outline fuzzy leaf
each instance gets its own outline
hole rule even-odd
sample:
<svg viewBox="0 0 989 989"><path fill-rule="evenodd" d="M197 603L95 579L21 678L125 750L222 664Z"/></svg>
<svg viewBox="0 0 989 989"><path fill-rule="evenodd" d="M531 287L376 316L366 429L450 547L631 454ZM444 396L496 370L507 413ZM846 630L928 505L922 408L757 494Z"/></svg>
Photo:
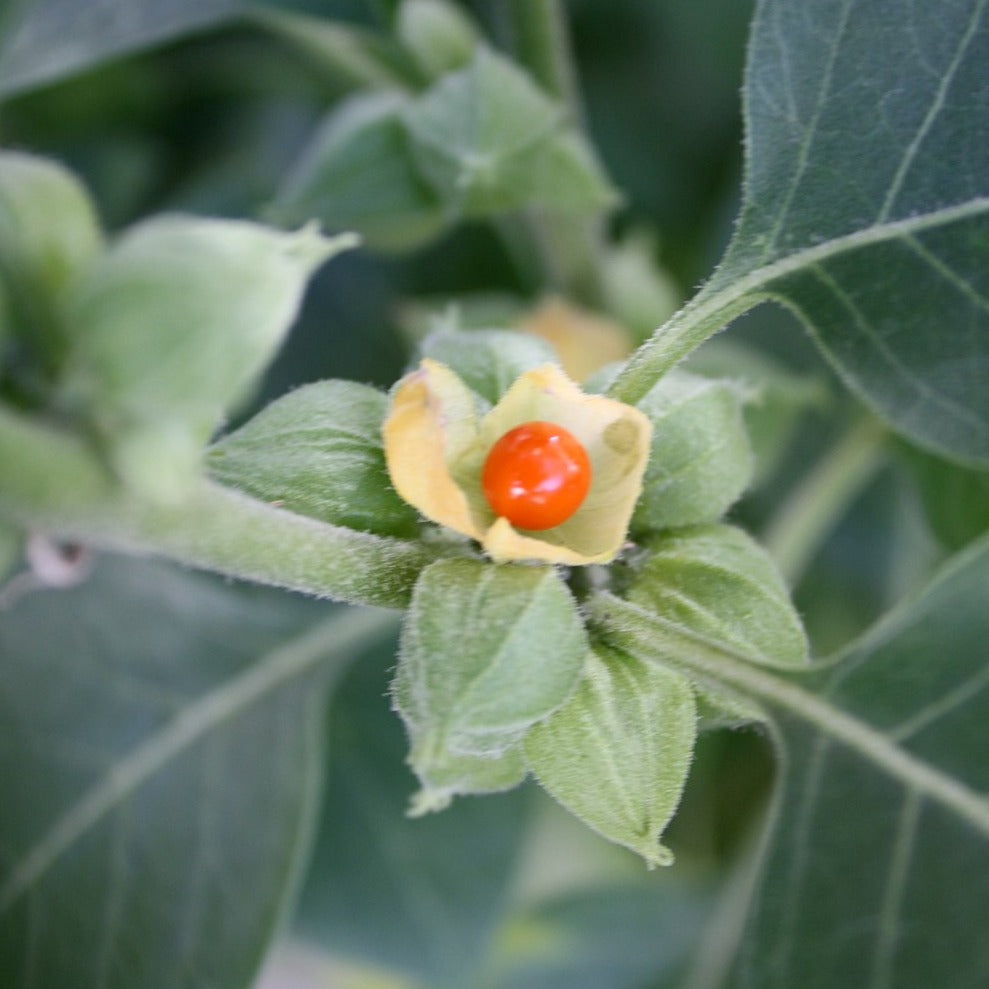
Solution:
<svg viewBox="0 0 989 989"><path fill-rule="evenodd" d="M406 111L405 119L421 171L453 213L477 216L514 209L533 202L566 210L595 210L613 202L613 193L588 149L573 131L567 128L564 109L540 91L528 76L506 59L482 48L468 67L443 77Z"/></svg>
<svg viewBox="0 0 989 989"><path fill-rule="evenodd" d="M529 731L524 743L526 756L540 783L563 805L600 834L641 854L650 866L672 863L672 855L658 840L679 802L691 760L696 732L696 714L693 690L684 676L600 647L589 654L580 686L565 706Z"/></svg>
<svg viewBox="0 0 989 989"><path fill-rule="evenodd" d="M385 466L380 427L387 407L387 396L371 387L348 381L325 381L304 386L275 401L237 431L223 438L208 451L207 465L212 477L264 501L274 502L291 511L337 525L384 535L411 536L418 532L418 514L392 489Z"/></svg>
<svg viewBox="0 0 989 989"><path fill-rule="evenodd" d="M449 367L475 392L492 405L496 404L513 383L525 372L555 360L553 347L534 336L506 330L474 330L463 332L440 329L430 334L421 344L422 356L433 359Z"/></svg>
<svg viewBox="0 0 989 989"><path fill-rule="evenodd" d="M66 309L72 347L63 387L63 403L87 410L110 447L116 468L136 489L165 501L180 495L196 471L202 448L233 402L238 401L268 363L294 320L310 273L330 256L354 243L349 237L326 241L310 228L287 235L248 222L172 216L152 219L130 229L75 287Z"/></svg>
<svg viewBox="0 0 989 989"><path fill-rule="evenodd" d="M808 660L808 645L803 628L776 567L764 549L738 528L725 525L706 525L654 538L647 544L649 553L637 567L627 592L628 599L655 614L710 641L716 641L759 664L788 667L801 666Z"/></svg>
<svg viewBox="0 0 989 989"><path fill-rule="evenodd" d="M989 24L983 0L963 0L921 5L895 0L849 0L808 5L804 0L761 0L754 24L746 80L747 157L743 208L728 253L705 288L652 338L612 387L614 398L636 402L664 371L732 319L768 297L777 300L799 316L847 385L884 419L922 445L959 460L989 464L989 305L989 144L983 130L989 111L985 67L989 62Z"/></svg>
<svg viewBox="0 0 989 989"><path fill-rule="evenodd" d="M328 230L356 230L369 247L385 250L407 250L433 238L446 226L447 216L438 196L419 175L400 116L405 101L392 92L356 95L329 114L282 185L271 212L283 223L292 224L318 218Z"/></svg>
<svg viewBox="0 0 989 989"><path fill-rule="evenodd" d="M554 568L546 566L495 565L467 559L441 560L425 569L416 586L403 631L399 663L394 685L394 704L406 723L411 743L410 764L425 786L419 802L425 806L440 805L454 792L472 792L461 783L455 788L448 780L467 765L464 756L497 759L514 747L530 726L562 705L576 684L589 645L575 602Z"/></svg>
<svg viewBox="0 0 989 989"><path fill-rule="evenodd" d="M653 423L651 451L644 481L644 491L633 518L633 529L640 530L670 528L715 521L721 518L749 484L753 469L753 458L742 414L742 394L733 384L674 371L663 378L638 405Z"/></svg>
<svg viewBox="0 0 989 989"><path fill-rule="evenodd" d="M239 989L249 986L298 880L313 823L324 757L322 734L326 689L338 665L394 625L373 612L339 611L286 595L229 585L163 565L104 557L88 581L74 589L27 594L0 619L0 773L4 790L0 830L0 968L6 986L102 986L108 989L193 989L207 984Z"/></svg>

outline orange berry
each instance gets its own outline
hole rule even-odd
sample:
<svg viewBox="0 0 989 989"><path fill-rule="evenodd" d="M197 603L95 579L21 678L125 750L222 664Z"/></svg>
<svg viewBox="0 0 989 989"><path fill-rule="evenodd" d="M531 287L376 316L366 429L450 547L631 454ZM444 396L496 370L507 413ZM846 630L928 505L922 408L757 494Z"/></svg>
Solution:
<svg viewBox="0 0 989 989"><path fill-rule="evenodd" d="M531 530L543 530L557 526L572 516L584 501L590 487L592 470L587 452L576 437L560 425L545 421L531 421L519 425L503 435L490 449L482 470L482 486L488 502L496 514L505 518L515 527Z"/></svg>

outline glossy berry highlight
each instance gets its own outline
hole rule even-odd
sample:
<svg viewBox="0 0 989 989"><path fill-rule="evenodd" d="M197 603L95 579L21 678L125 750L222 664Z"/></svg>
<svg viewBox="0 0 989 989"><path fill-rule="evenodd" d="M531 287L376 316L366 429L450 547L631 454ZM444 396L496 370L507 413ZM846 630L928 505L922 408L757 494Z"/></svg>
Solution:
<svg viewBox="0 0 989 989"><path fill-rule="evenodd" d="M503 435L490 449L482 470L482 486L486 499L495 513L520 529L543 530L557 526L572 516L583 502L590 488L592 473L590 460L584 447L574 435L558 424L546 421L531 421L519 425Z"/></svg>

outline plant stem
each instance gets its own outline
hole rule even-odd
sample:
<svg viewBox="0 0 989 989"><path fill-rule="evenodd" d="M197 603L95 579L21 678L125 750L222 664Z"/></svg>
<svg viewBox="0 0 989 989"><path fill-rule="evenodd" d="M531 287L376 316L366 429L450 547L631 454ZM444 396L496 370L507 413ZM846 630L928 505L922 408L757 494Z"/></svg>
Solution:
<svg viewBox="0 0 989 989"><path fill-rule="evenodd" d="M886 430L878 420L868 418L856 422L820 460L788 497L779 513L763 535L764 544L777 563L784 577L791 586L798 583L806 568L828 535L854 499L875 475L885 461L884 450Z"/></svg>
<svg viewBox="0 0 989 989"><path fill-rule="evenodd" d="M162 555L193 566L244 579L344 601L391 607L405 607L418 572L439 554L420 543L373 535L307 518L257 500L202 478L179 503L151 503L122 488L84 439L41 424L8 410L0 410L0 510L19 524L91 546L115 550Z"/></svg>

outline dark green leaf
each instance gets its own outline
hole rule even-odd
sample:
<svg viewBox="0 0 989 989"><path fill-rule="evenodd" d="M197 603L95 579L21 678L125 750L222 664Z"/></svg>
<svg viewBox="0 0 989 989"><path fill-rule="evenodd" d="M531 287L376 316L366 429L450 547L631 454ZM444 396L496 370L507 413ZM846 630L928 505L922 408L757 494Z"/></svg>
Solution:
<svg viewBox="0 0 989 989"><path fill-rule="evenodd" d="M616 397L633 400L645 392L658 373L737 315L768 296L779 300L799 314L847 384L899 430L956 458L989 462L989 304L989 146L982 124L989 114L985 67L989 62L989 21L983 0L961 0L920 6L876 0L852 0L809 6L802 0L762 0L754 26L746 81L748 152L744 208L728 255L702 293L659 333L613 388Z"/></svg>
<svg viewBox="0 0 989 989"><path fill-rule="evenodd" d="M989 897L989 769L985 756L985 726L989 717L989 676L984 645L989 637L989 541L983 539L950 563L922 595L892 613L836 663L821 664L804 678L761 669L728 652L684 639L668 625L610 597L600 599L593 610L616 645L649 655L706 681L720 682L746 694L770 713L782 753L782 769L748 927L733 963L730 985L766 989L832 989L836 985L930 989L962 989L989 983L989 948L978 920Z"/></svg>
<svg viewBox="0 0 989 989"><path fill-rule="evenodd" d="M371 387L348 381L325 381L304 386L275 401L245 425L210 448L207 466L214 478L264 501L276 503L291 511L333 524L384 535L413 536L418 532L418 513L392 489L384 462L381 427L387 406L387 396Z"/></svg>
<svg viewBox="0 0 989 989"><path fill-rule="evenodd" d="M331 673L361 645L395 627L374 612L336 612L282 595L241 589L158 565L104 557L89 582L72 590L29 593L0 618L0 775L4 782L4 810L0 820L0 969L11 986L156 987L247 986L286 907L308 844L323 761L322 726L325 691Z"/></svg>
<svg viewBox="0 0 989 989"><path fill-rule="evenodd" d="M329 230L356 230L369 247L387 250L410 249L436 237L447 225L448 217L439 198L418 172L401 119L402 97L390 93L357 95L332 112L282 184L272 211L283 222L294 225L316 217Z"/></svg>

